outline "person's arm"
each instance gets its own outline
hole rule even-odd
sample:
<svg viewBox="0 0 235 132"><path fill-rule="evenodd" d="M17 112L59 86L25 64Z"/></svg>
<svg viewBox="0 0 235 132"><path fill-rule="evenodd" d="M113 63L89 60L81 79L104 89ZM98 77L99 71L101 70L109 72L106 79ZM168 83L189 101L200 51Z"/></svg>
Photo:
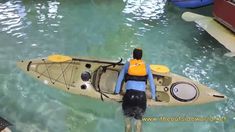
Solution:
<svg viewBox="0 0 235 132"><path fill-rule="evenodd" d="M153 77L151 70L149 65L145 66L147 67L148 81L149 80L151 91L152 99L155 100L156 98L156 90Z"/></svg>
<svg viewBox="0 0 235 132"><path fill-rule="evenodd" d="M127 72L129 65L129 63L127 62L122 69L120 73L116 84L114 93L116 94L120 93L122 81L123 81L124 77Z"/></svg>

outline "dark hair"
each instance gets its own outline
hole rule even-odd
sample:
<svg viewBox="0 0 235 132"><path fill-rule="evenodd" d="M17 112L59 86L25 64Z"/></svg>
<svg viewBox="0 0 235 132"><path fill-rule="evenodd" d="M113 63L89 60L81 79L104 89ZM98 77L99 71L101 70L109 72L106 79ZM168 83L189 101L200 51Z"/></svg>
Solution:
<svg viewBox="0 0 235 132"><path fill-rule="evenodd" d="M139 48L135 48L133 51L133 58L138 60L142 58L142 53L143 55L142 51L143 50Z"/></svg>

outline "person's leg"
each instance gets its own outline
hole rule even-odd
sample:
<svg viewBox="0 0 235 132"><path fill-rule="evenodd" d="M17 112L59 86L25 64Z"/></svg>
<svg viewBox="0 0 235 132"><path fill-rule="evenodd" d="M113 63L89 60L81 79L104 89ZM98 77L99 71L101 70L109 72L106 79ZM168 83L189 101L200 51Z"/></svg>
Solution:
<svg viewBox="0 0 235 132"><path fill-rule="evenodd" d="M140 119L136 120L135 127L135 131L138 132L142 132L142 121L143 120Z"/></svg>
<svg viewBox="0 0 235 132"><path fill-rule="evenodd" d="M132 131L132 127L131 120L133 118L127 117L125 117L125 132L131 132Z"/></svg>
<svg viewBox="0 0 235 132"><path fill-rule="evenodd" d="M130 94L129 96L130 92L128 90L125 95L123 97L123 101L122 105L123 113L125 117L125 132L131 132L132 127L131 124L131 118L129 117L131 117L130 113L131 115L130 106L130 99L129 98Z"/></svg>
<svg viewBox="0 0 235 132"><path fill-rule="evenodd" d="M145 92L140 92L138 95L137 102L138 102L136 107L135 108L135 116L134 114L135 122L135 132L142 132L142 118L144 114L146 109L146 105L147 101L146 100L146 96Z"/></svg>

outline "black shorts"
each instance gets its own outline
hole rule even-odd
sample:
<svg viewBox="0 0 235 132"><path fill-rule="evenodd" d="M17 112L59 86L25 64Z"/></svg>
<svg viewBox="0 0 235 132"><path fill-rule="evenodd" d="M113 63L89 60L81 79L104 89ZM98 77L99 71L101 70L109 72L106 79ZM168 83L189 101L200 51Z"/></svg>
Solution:
<svg viewBox="0 0 235 132"><path fill-rule="evenodd" d="M141 120L143 115L144 115L146 108L146 96L145 92L141 91L133 90L127 90L126 93L123 98L122 108L125 116L128 117L135 117L133 118Z"/></svg>

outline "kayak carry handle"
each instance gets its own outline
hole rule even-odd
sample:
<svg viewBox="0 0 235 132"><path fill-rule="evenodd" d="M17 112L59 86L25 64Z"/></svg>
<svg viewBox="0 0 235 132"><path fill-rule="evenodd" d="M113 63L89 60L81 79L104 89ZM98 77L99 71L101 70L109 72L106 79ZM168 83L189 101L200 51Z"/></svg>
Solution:
<svg viewBox="0 0 235 132"><path fill-rule="evenodd" d="M106 69L111 66L115 67L117 65L121 63L123 59L121 58L118 62L104 66L101 66L103 70L103 72L106 72Z"/></svg>

